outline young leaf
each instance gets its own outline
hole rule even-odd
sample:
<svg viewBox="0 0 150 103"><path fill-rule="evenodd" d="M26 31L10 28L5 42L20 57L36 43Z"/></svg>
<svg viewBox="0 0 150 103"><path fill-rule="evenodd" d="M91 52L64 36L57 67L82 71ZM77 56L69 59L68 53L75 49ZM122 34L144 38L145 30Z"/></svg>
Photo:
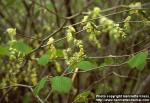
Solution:
<svg viewBox="0 0 150 103"><path fill-rule="evenodd" d="M86 103L86 100L89 95L90 95L90 91L87 91L83 92L77 95L74 100L75 103L77 102L82 103Z"/></svg>
<svg viewBox="0 0 150 103"><path fill-rule="evenodd" d="M25 54L29 53L32 49L30 46L25 43L21 41L14 43L13 48L14 48L21 52Z"/></svg>
<svg viewBox="0 0 150 103"><path fill-rule="evenodd" d="M57 77L53 77L51 81L52 85L52 90L57 91L59 93L67 93L71 90L72 86L72 80L70 78L62 76L55 76Z"/></svg>
<svg viewBox="0 0 150 103"><path fill-rule="evenodd" d="M148 52L146 51L142 52L141 52L137 54L130 59L128 61L128 65L132 68L137 68L139 70L143 70L146 63L147 55L148 57Z"/></svg>
<svg viewBox="0 0 150 103"><path fill-rule="evenodd" d="M44 65L43 66L47 64L49 61L49 55L47 54L42 55L38 60L38 64L40 65Z"/></svg>
<svg viewBox="0 0 150 103"><path fill-rule="evenodd" d="M47 78L48 77L43 77L39 82L35 88L34 87L33 93L36 95L38 95L40 91L44 86L46 82Z"/></svg>
<svg viewBox="0 0 150 103"><path fill-rule="evenodd" d="M78 68L85 71L88 70L90 70L94 68L94 66L91 62L87 61L82 61L77 64L77 68Z"/></svg>

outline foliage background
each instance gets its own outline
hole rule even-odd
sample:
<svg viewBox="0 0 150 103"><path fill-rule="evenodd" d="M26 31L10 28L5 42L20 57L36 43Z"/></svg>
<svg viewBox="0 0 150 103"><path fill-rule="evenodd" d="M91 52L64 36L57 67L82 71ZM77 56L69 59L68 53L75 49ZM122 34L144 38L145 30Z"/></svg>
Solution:
<svg viewBox="0 0 150 103"><path fill-rule="evenodd" d="M149 72L150 62L148 57L150 40L149 27L149 7L150 3L149 0L0 0L0 103L35 103L39 102L59 103L84 102L88 98L89 101L94 99L96 94L149 94L150 75ZM101 10L100 15L102 15L115 23L120 23L119 27L126 33L126 37L123 40L118 37L116 42L112 36L110 36L110 32L104 32L95 36L97 41L90 41L88 32L83 28L84 26L81 22L86 15L87 17L90 10L92 13L92 9L98 6ZM68 50L70 47L72 52L67 54L70 59L75 52L80 53L81 48L84 48L84 54L87 56L80 56L77 58L79 54L75 55L74 57L77 62L73 65L68 64L65 60L64 50ZM83 41L80 43L78 42L74 44L67 41L67 31L73 33L73 38ZM138 2L142 3L141 6L133 7L129 7L130 3L134 4ZM105 25L98 23L98 17L96 17L97 19L92 21L96 26ZM129 16L133 19L128 22L123 21ZM75 31L67 28L71 26L74 27ZM127 30L124 26L129 22ZM52 43L52 45L47 45L47 43ZM96 46L99 42L101 46ZM64 78L59 78L60 74ZM94 26L91 26L93 31ZM57 90L55 92L51 89ZM84 46L80 48L81 45Z"/></svg>

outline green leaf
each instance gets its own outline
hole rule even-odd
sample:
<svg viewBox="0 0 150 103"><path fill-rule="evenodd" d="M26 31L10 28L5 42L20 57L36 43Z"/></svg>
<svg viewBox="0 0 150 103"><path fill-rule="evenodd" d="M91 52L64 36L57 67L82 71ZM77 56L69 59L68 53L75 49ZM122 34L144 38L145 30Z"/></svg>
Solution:
<svg viewBox="0 0 150 103"><path fill-rule="evenodd" d="M59 93L67 93L71 90L72 86L72 80L70 78L62 76L55 76L57 77L53 77L51 81L52 85L52 90L57 91Z"/></svg>
<svg viewBox="0 0 150 103"><path fill-rule="evenodd" d="M74 100L75 103L77 102L84 103L82 102L86 103L86 100L89 95L90 95L90 91L86 91L84 92L83 92L77 95Z"/></svg>
<svg viewBox="0 0 150 103"><path fill-rule="evenodd" d="M85 71L88 70L90 70L94 68L94 66L91 62L87 61L82 61L77 64L77 68L78 68Z"/></svg>
<svg viewBox="0 0 150 103"><path fill-rule="evenodd" d="M13 44L13 48L14 48L21 52L22 53L26 54L30 52L32 49L30 46L25 43L21 41L20 41L18 42L17 42Z"/></svg>
<svg viewBox="0 0 150 103"><path fill-rule="evenodd" d="M38 83L36 87L35 87L33 91L34 95L38 95L40 91L44 86L47 80L47 77L43 77Z"/></svg>
<svg viewBox="0 0 150 103"><path fill-rule="evenodd" d="M57 57L63 57L63 50L59 49L57 49L56 53Z"/></svg>
<svg viewBox="0 0 150 103"><path fill-rule="evenodd" d="M0 55L4 56L2 55L8 55L9 53L9 49L6 47L0 46Z"/></svg>
<svg viewBox="0 0 150 103"><path fill-rule="evenodd" d="M104 61L104 62L107 66L109 64L114 64L114 62L113 58L107 57L109 58L105 58Z"/></svg>
<svg viewBox="0 0 150 103"><path fill-rule="evenodd" d="M137 54L128 60L128 65L132 68L137 68L139 70L143 70L145 65L146 65L146 60L148 56L148 52L146 51L142 52L141 52Z"/></svg>
<svg viewBox="0 0 150 103"><path fill-rule="evenodd" d="M52 52L53 51L49 50L44 54L46 54L50 57L52 53Z"/></svg>
<svg viewBox="0 0 150 103"><path fill-rule="evenodd" d="M23 98L23 103L31 103L31 95L28 93L24 95Z"/></svg>
<svg viewBox="0 0 150 103"><path fill-rule="evenodd" d="M49 61L49 55L47 54L42 55L38 60L38 64L40 65L44 65L43 66L47 64Z"/></svg>
<svg viewBox="0 0 150 103"><path fill-rule="evenodd" d="M108 68L104 66L108 65L113 64L114 64L114 62L113 58L109 57L105 57L107 58L104 58L104 62L100 64L100 69L102 70L106 70Z"/></svg>
<svg viewBox="0 0 150 103"><path fill-rule="evenodd" d="M57 49L56 52L56 56L59 57L63 57L64 55L63 54L63 50L59 49ZM53 51L52 50L48 50L46 54L50 56L51 57L53 53Z"/></svg>

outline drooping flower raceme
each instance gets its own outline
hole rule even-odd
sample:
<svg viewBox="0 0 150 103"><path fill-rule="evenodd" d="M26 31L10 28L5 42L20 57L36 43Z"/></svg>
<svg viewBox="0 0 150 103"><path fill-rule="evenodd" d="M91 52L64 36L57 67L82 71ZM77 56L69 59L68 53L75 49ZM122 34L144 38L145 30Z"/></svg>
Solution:
<svg viewBox="0 0 150 103"><path fill-rule="evenodd" d="M101 9L97 7L96 7L91 11L90 11L88 15L84 16L84 18L82 20L83 29L87 31L85 32L87 32L89 36L88 37L90 41L95 43L98 48L102 47L101 46L100 43L98 39L98 36L100 36L100 34L105 33L109 33L110 37L117 41L119 41L121 39L126 37L126 33L122 30L124 29L120 27L119 24L116 23L112 20L100 14L101 13ZM95 23L94 21L95 19Z"/></svg>
<svg viewBox="0 0 150 103"><path fill-rule="evenodd" d="M85 55L83 46L83 42L82 41L77 39L74 37L75 29L71 26L70 25L66 31L67 41L69 45L70 43L70 48L69 46L66 50L62 51L64 52L64 56L65 60L68 65L73 65L73 64L78 62L82 60ZM76 51L72 51L77 48L79 50Z"/></svg>

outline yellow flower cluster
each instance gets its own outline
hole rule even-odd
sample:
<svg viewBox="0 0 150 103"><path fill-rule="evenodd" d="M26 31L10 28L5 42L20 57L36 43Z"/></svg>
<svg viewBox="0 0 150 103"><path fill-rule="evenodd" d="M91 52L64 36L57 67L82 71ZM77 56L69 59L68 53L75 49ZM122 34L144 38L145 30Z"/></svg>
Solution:
<svg viewBox="0 0 150 103"><path fill-rule="evenodd" d="M101 9L97 7L96 7L91 11L90 11L88 15L84 16L83 20L82 21L83 29L87 31L86 32L90 35L88 36L90 41L95 43L98 48L102 47L101 46L99 42L98 37L101 33L109 33L110 37L111 37L117 41L121 39L121 38L125 38L126 34L120 26L113 21L106 17L101 15L100 12L101 14ZM95 24L93 20L90 19L95 19L95 23L96 22Z"/></svg>
<svg viewBox="0 0 150 103"><path fill-rule="evenodd" d="M97 40L97 36L99 36L101 32L98 30L97 31L97 26L93 23L95 22L90 21L90 19L98 17L101 11L98 7L96 7L93 9L94 10L89 12L88 16L84 16L83 20L82 21L83 29L87 31L86 32L90 35L88 37L90 41L95 43L98 48L101 48L101 43L100 45L98 38Z"/></svg>
<svg viewBox="0 0 150 103"><path fill-rule="evenodd" d="M131 16L127 16L124 21L124 29L126 32L130 32L130 30L131 30L129 21L131 20Z"/></svg>
<svg viewBox="0 0 150 103"><path fill-rule="evenodd" d="M67 41L70 45L71 44L73 45L67 49L63 51L65 60L68 65L73 65L73 64L78 62L85 56L83 46L83 42L80 40L78 40L74 37L73 36L75 32L75 29L74 28L70 26L70 28L69 26L66 32L67 37ZM75 47L79 49L77 52L75 52L72 50L76 48ZM73 47L75 48L72 48Z"/></svg>
<svg viewBox="0 0 150 103"><path fill-rule="evenodd" d="M69 26L66 32L67 37L67 41L70 42L72 42L74 38L73 37L74 32L75 34L75 29L71 26Z"/></svg>
<svg viewBox="0 0 150 103"><path fill-rule="evenodd" d="M15 35L16 35L16 28L8 28L6 31L10 37L11 39L12 40L13 40Z"/></svg>
<svg viewBox="0 0 150 103"><path fill-rule="evenodd" d="M100 21L99 19L99 24L101 24L101 26L99 26L99 30L103 32L108 32L111 37L112 37L117 41L121 39L121 38L125 38L126 34L125 33L121 27L118 26L120 25L113 22L113 21L109 19L104 16L101 16Z"/></svg>

